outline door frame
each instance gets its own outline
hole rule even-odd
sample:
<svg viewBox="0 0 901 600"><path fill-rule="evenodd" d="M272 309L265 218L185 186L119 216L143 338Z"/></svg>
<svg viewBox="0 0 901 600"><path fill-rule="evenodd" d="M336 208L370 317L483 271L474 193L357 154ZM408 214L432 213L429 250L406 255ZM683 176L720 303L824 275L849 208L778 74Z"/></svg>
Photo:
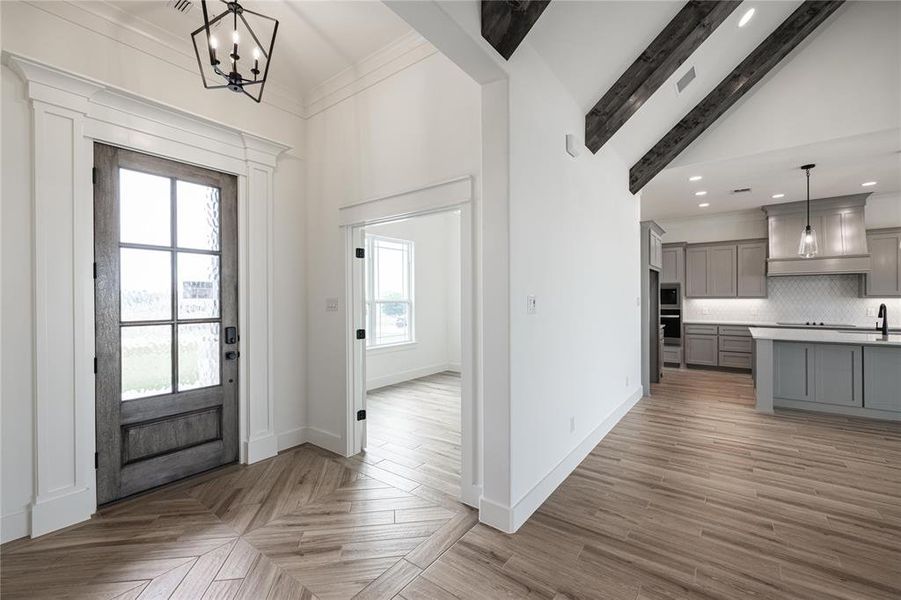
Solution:
<svg viewBox="0 0 901 600"><path fill-rule="evenodd" d="M30 536L35 537L86 520L96 511L95 435L94 316L93 254L93 145L94 141L238 176L238 229L239 323L243 353L239 366L239 461L248 464L277 454L271 360L274 173L278 156L292 148L145 98L139 98L101 82L78 76L27 58L4 52L4 62L23 79L32 114L34 273L34 299L35 381L33 498L29 506Z"/></svg>
<svg viewBox="0 0 901 600"><path fill-rule="evenodd" d="M478 355L476 329L477 309L475 292L473 184L473 177L466 176L368 200L340 208L339 221L344 236L345 295L347 306L345 313L346 357L346 392L344 441L346 457L360 453L366 442L365 421L356 421L356 411L365 409L365 340L356 340L355 329L365 328L363 313L365 289L362 261L355 257L355 249L361 246L365 226L438 213L456 211L460 212L461 309L461 502L478 509L482 490L482 419L481 400L476 393Z"/></svg>

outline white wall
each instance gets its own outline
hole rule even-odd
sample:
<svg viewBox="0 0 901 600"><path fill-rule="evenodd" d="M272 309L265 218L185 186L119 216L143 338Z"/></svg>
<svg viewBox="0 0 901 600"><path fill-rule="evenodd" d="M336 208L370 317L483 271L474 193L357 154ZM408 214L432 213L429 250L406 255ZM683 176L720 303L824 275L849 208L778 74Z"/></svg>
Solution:
<svg viewBox="0 0 901 600"><path fill-rule="evenodd" d="M272 233L273 265L272 332L274 421L279 448L301 442L299 435L305 425L306 310L304 246L304 120L271 104L256 104L237 95L204 90L195 74L167 63L167 49L139 48L131 44L128 31L105 24L105 33L73 24L33 5L20 2L2 2L2 49L115 86L128 92L262 136L282 141L295 149L280 158L275 171ZM2 376L2 491L3 541L26 534L27 515L20 513L32 499L32 420L34 397L32 289L34 284L31 260L31 156L29 144L31 115L19 77L4 66L2 122L3 165Z"/></svg>
<svg viewBox="0 0 901 600"><path fill-rule="evenodd" d="M628 192L628 166L608 149L594 155L584 149L577 159L564 153L565 133L582 134L585 114L526 41L510 61L511 194L510 201L511 446L511 504L516 528L575 466L640 395L639 248L639 201ZM536 295L538 314L526 315L526 296Z"/></svg>
<svg viewBox="0 0 901 600"><path fill-rule="evenodd" d="M308 158L306 246L308 302L308 430L311 441L343 454L346 413L345 348L345 293L343 236L338 224L338 208L362 201L416 188L468 174L476 177L476 195L480 168L480 95L478 86L443 55L435 54L310 118L307 123ZM326 312L326 298L339 298L339 312Z"/></svg>
<svg viewBox="0 0 901 600"><path fill-rule="evenodd" d="M366 363L367 389L372 389L448 370L460 370L460 298L461 292L460 269L460 220L458 212L445 212L367 227L365 233L412 241L414 245L414 320L415 342L394 347L367 350Z"/></svg>
<svg viewBox="0 0 901 600"><path fill-rule="evenodd" d="M32 499L33 439L33 338L32 223L30 163L31 149L31 119L23 82L5 65L2 69L2 169L2 199L0 221L0 250L2 281L0 304L0 331L0 375L0 396L2 420L2 439L0 443L0 473L2 522L0 532L3 542L28 534L28 507Z"/></svg>

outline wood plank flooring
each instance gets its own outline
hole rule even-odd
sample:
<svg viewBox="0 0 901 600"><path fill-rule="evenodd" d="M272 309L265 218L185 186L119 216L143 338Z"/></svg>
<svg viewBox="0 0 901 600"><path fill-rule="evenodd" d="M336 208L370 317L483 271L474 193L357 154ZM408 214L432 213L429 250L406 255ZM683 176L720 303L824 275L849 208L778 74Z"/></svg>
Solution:
<svg viewBox="0 0 901 600"><path fill-rule="evenodd" d="M459 373L445 372L370 391L367 398L367 450L359 456L360 460L428 487L455 500L460 497L461 441L461 381Z"/></svg>
<svg viewBox="0 0 901 600"><path fill-rule="evenodd" d="M848 600L901 598L901 425L788 411L770 417L753 412L753 390L749 376L731 373L668 370L651 398L642 399L518 532L509 536L476 523L475 515L437 488L358 458L345 459L306 445L255 465L229 467L108 508L87 523L34 540L20 540L0 547L0 594L3 598L126 599L168 598L235 599L387 598L449 600L456 598L609 599L641 600L726 598Z"/></svg>

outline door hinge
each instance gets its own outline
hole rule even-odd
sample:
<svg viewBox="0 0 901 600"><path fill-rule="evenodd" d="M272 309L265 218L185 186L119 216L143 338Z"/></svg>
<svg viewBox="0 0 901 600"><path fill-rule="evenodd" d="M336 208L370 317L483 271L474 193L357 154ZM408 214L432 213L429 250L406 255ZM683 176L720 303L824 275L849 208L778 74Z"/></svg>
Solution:
<svg viewBox="0 0 901 600"><path fill-rule="evenodd" d="M95 470L99 468L99 456L98 452L95 452L94 455L94 466Z"/></svg>
<svg viewBox="0 0 901 600"><path fill-rule="evenodd" d="M361 340L366 339L366 333L365 329L357 329L356 332L356 339Z"/></svg>
<svg viewBox="0 0 901 600"><path fill-rule="evenodd" d="M93 370L94 374L96 374L98 365L97 357L95 356L93 359Z"/></svg>
<svg viewBox="0 0 901 600"><path fill-rule="evenodd" d="M96 184L97 182L97 169L96 167L92 167L92 184Z"/></svg>
<svg viewBox="0 0 901 600"><path fill-rule="evenodd" d="M355 253L356 258L362 259L365 258L365 249L363 248L356 248Z"/></svg>
<svg viewBox="0 0 901 600"><path fill-rule="evenodd" d="M366 410L358 410L357 413L357 421L367 420L366 419Z"/></svg>
<svg viewBox="0 0 901 600"><path fill-rule="evenodd" d="M97 275L97 264L95 261L93 264L93 279L95 279L96 281Z"/></svg>

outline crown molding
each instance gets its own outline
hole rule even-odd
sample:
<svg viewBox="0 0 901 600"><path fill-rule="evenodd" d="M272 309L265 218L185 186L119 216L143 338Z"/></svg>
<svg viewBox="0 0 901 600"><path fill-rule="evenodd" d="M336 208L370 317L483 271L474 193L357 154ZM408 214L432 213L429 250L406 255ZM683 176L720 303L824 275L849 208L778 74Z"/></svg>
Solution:
<svg viewBox="0 0 901 600"><path fill-rule="evenodd" d="M186 38L178 36L143 19L127 13L121 9L105 1L86 2L79 0L69 0L54 2L44 2L36 0L22 0L28 5L75 25L129 47L170 65L193 74L197 74L197 64L193 49ZM267 82L265 99L261 103L303 118L303 104L296 93L275 82Z"/></svg>
<svg viewBox="0 0 901 600"><path fill-rule="evenodd" d="M304 106L304 117L308 118L356 94L436 53L437 49L416 31L411 31L392 43L368 56L359 62L347 68L313 88L305 97Z"/></svg>

